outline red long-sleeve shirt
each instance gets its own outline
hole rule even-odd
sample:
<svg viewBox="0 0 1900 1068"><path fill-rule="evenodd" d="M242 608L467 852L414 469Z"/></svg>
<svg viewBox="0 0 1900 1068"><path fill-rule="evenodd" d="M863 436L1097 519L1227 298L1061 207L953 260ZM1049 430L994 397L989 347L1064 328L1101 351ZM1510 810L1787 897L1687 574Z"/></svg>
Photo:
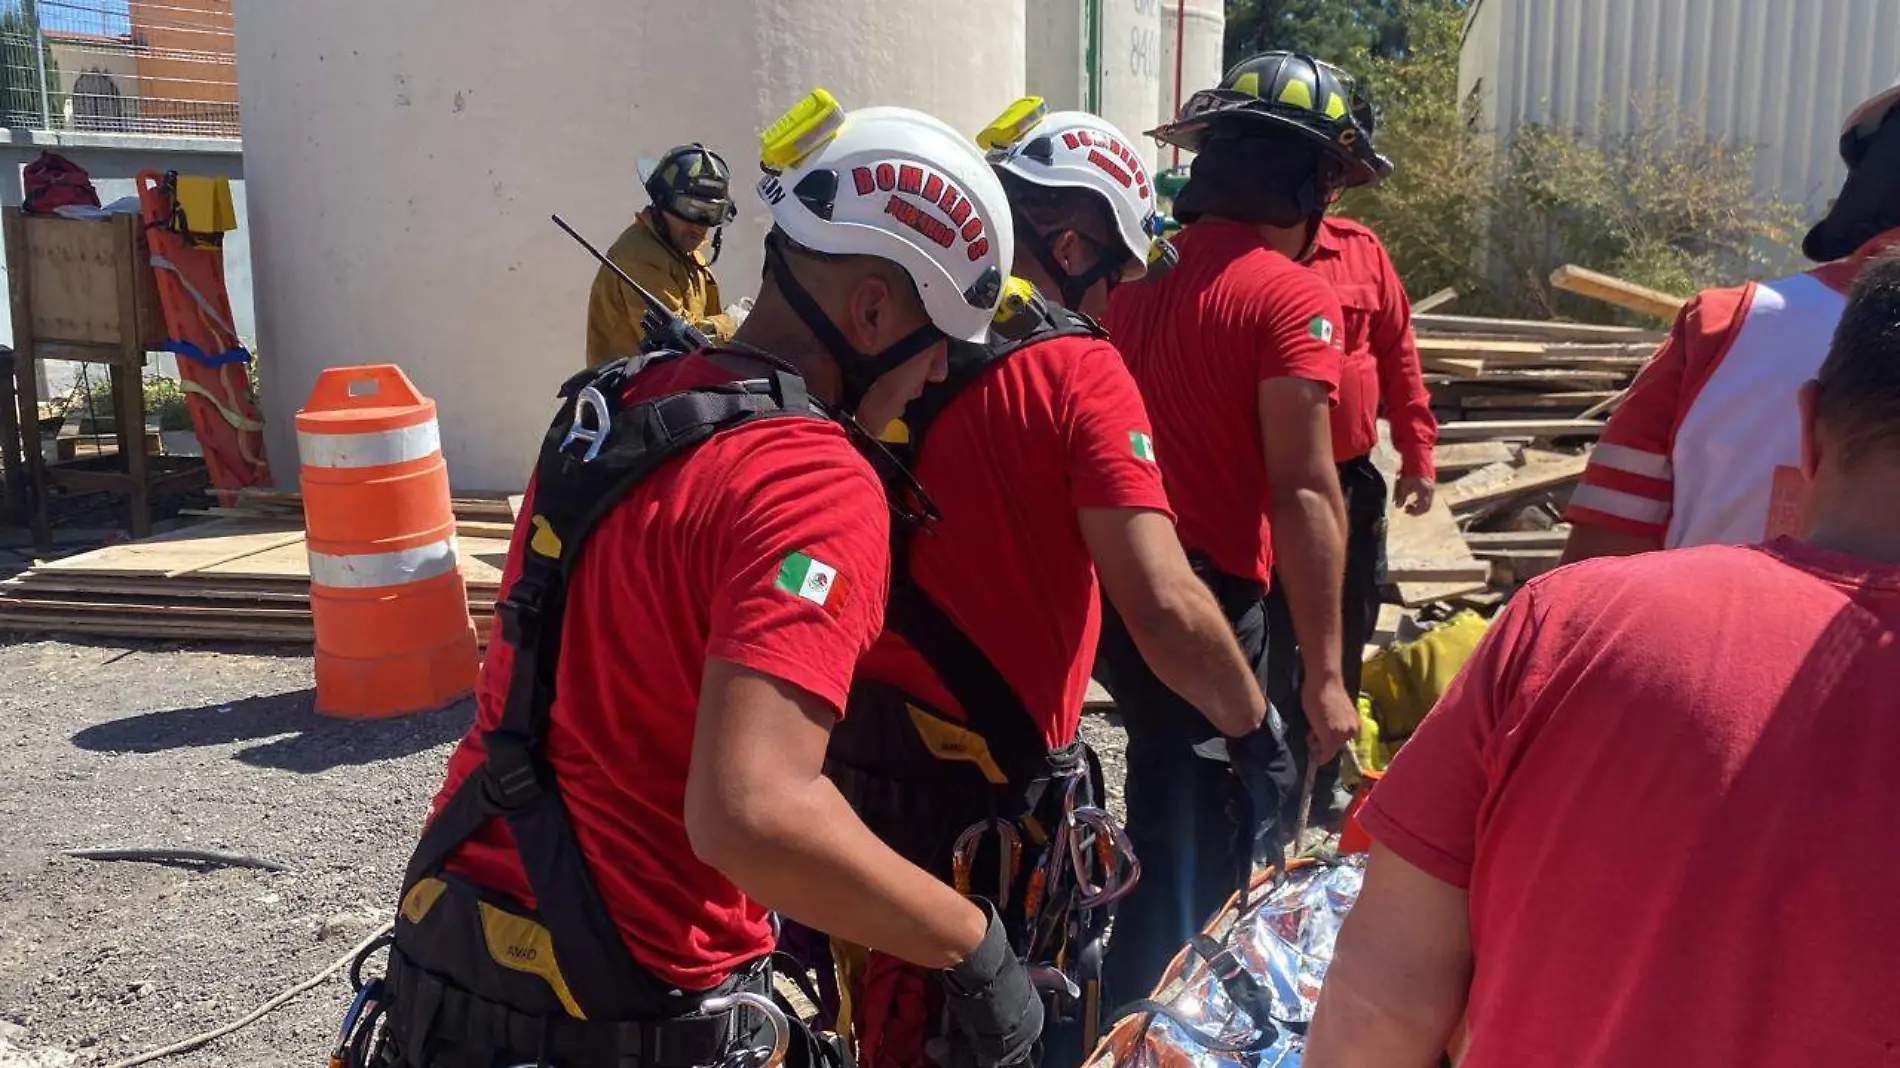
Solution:
<svg viewBox="0 0 1900 1068"><path fill-rule="evenodd" d="M1377 419L1382 401L1402 463L1401 474L1435 477L1433 450L1438 433L1412 332L1410 303L1384 246L1371 230L1352 220L1330 216L1324 221L1310 266L1334 288L1342 308L1345 334L1338 403L1331 416L1335 459L1344 461L1365 456L1378 444Z"/></svg>

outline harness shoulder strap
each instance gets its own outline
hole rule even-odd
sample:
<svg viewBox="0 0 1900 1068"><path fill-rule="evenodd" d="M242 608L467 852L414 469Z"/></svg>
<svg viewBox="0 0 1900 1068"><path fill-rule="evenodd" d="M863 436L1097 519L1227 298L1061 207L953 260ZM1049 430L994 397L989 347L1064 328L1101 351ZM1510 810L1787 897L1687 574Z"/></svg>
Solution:
<svg viewBox="0 0 1900 1068"><path fill-rule="evenodd" d="M486 762L467 777L426 828L405 874L404 889L437 872L456 849L495 815L508 820L525 873L562 965L590 1019L622 1015L640 975L599 892L541 752L554 699L568 579L589 537L604 516L656 469L720 433L761 419L823 416L812 407L801 378L777 367L765 379L691 389L628 405L623 398L635 368L625 359L574 377L560 391L565 401L542 443L527 520L531 526L520 574L496 609L501 638L514 649L514 661L500 722L484 735Z"/></svg>
<svg viewBox="0 0 1900 1068"><path fill-rule="evenodd" d="M1048 744L1020 696L982 650L914 580L910 572L909 549L915 528L899 524L893 531L892 586L886 624L913 646L963 708L971 728L985 739L995 760L1013 784L1023 785L1047 773ZM1071 336L1106 337L1104 330L1086 315L1049 304L1041 323L1021 337L981 345L952 345L946 381L932 385L906 409L905 422L909 432L908 454L913 467L921 460L930 427L953 400L988 371L1019 351L1044 342Z"/></svg>

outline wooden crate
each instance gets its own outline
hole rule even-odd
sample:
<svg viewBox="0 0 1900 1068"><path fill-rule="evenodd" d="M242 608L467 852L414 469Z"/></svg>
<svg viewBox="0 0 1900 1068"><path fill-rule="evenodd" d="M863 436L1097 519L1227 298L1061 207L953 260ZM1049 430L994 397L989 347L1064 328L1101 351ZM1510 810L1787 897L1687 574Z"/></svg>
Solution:
<svg viewBox="0 0 1900 1068"><path fill-rule="evenodd" d="M150 254L137 216L126 215L98 221L20 214L21 245L32 295L32 336L43 340L38 359L60 358L60 343L93 345L122 350L128 335L139 339L139 352L158 348L166 336L154 274L149 268ZM125 301L123 289L134 286L133 300ZM134 320L130 331L123 319L129 314ZM9 263L10 271L22 267Z"/></svg>

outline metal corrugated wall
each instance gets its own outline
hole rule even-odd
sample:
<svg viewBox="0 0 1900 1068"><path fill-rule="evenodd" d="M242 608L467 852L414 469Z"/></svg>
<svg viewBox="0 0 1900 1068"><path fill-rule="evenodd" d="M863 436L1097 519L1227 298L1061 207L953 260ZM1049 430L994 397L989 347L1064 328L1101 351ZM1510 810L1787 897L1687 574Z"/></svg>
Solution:
<svg viewBox="0 0 1900 1068"><path fill-rule="evenodd" d="M1483 95L1481 116L1502 132L1528 121L1617 132L1639 115L1638 98L1659 91L1704 118L1709 130L1757 145L1756 188L1808 204L1817 213L1836 190L1843 174L1835 148L1843 117L1857 102L1893 83L1900 68L1900 0L1478 0L1469 18L1461 59L1461 92L1478 87Z"/></svg>

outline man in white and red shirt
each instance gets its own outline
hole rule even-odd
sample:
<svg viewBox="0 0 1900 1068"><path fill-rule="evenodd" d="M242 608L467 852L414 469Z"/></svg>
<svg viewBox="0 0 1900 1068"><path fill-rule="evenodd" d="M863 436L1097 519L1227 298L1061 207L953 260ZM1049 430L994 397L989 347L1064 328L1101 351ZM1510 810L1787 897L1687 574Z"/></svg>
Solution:
<svg viewBox="0 0 1900 1068"><path fill-rule="evenodd" d="M1840 144L1849 175L1834 208L1807 236L1803 252L1822 266L1787 279L1705 291L1688 301L1656 357L1646 366L1606 429L1567 511L1573 529L1563 558L1567 561L1705 544L1749 544L1799 529L1799 433L1790 397L1818 368L1852 282L1870 256L1900 240L1900 121L1891 121L1900 98L1898 85L1860 105L1848 118Z"/></svg>
<svg viewBox="0 0 1900 1068"><path fill-rule="evenodd" d="M1891 901L1900 866L1890 815L1900 804L1891 757L1900 741L1900 415L1900 253L1870 263L1855 285L1819 374L1783 399L1796 422L1804 520L1801 535L1754 546L1715 545L1580 563L1537 578L1509 602L1459 676L1375 788L1361 816L1376 842L1362 894L1341 934L1305 1051L1304 1068L1436 1064L1462 1019L1466 1033L1459 1068L1762 1068L1773 1065L1891 1065L1900 1046L1900 994L1892 981L1900 947L1900 918Z"/></svg>

